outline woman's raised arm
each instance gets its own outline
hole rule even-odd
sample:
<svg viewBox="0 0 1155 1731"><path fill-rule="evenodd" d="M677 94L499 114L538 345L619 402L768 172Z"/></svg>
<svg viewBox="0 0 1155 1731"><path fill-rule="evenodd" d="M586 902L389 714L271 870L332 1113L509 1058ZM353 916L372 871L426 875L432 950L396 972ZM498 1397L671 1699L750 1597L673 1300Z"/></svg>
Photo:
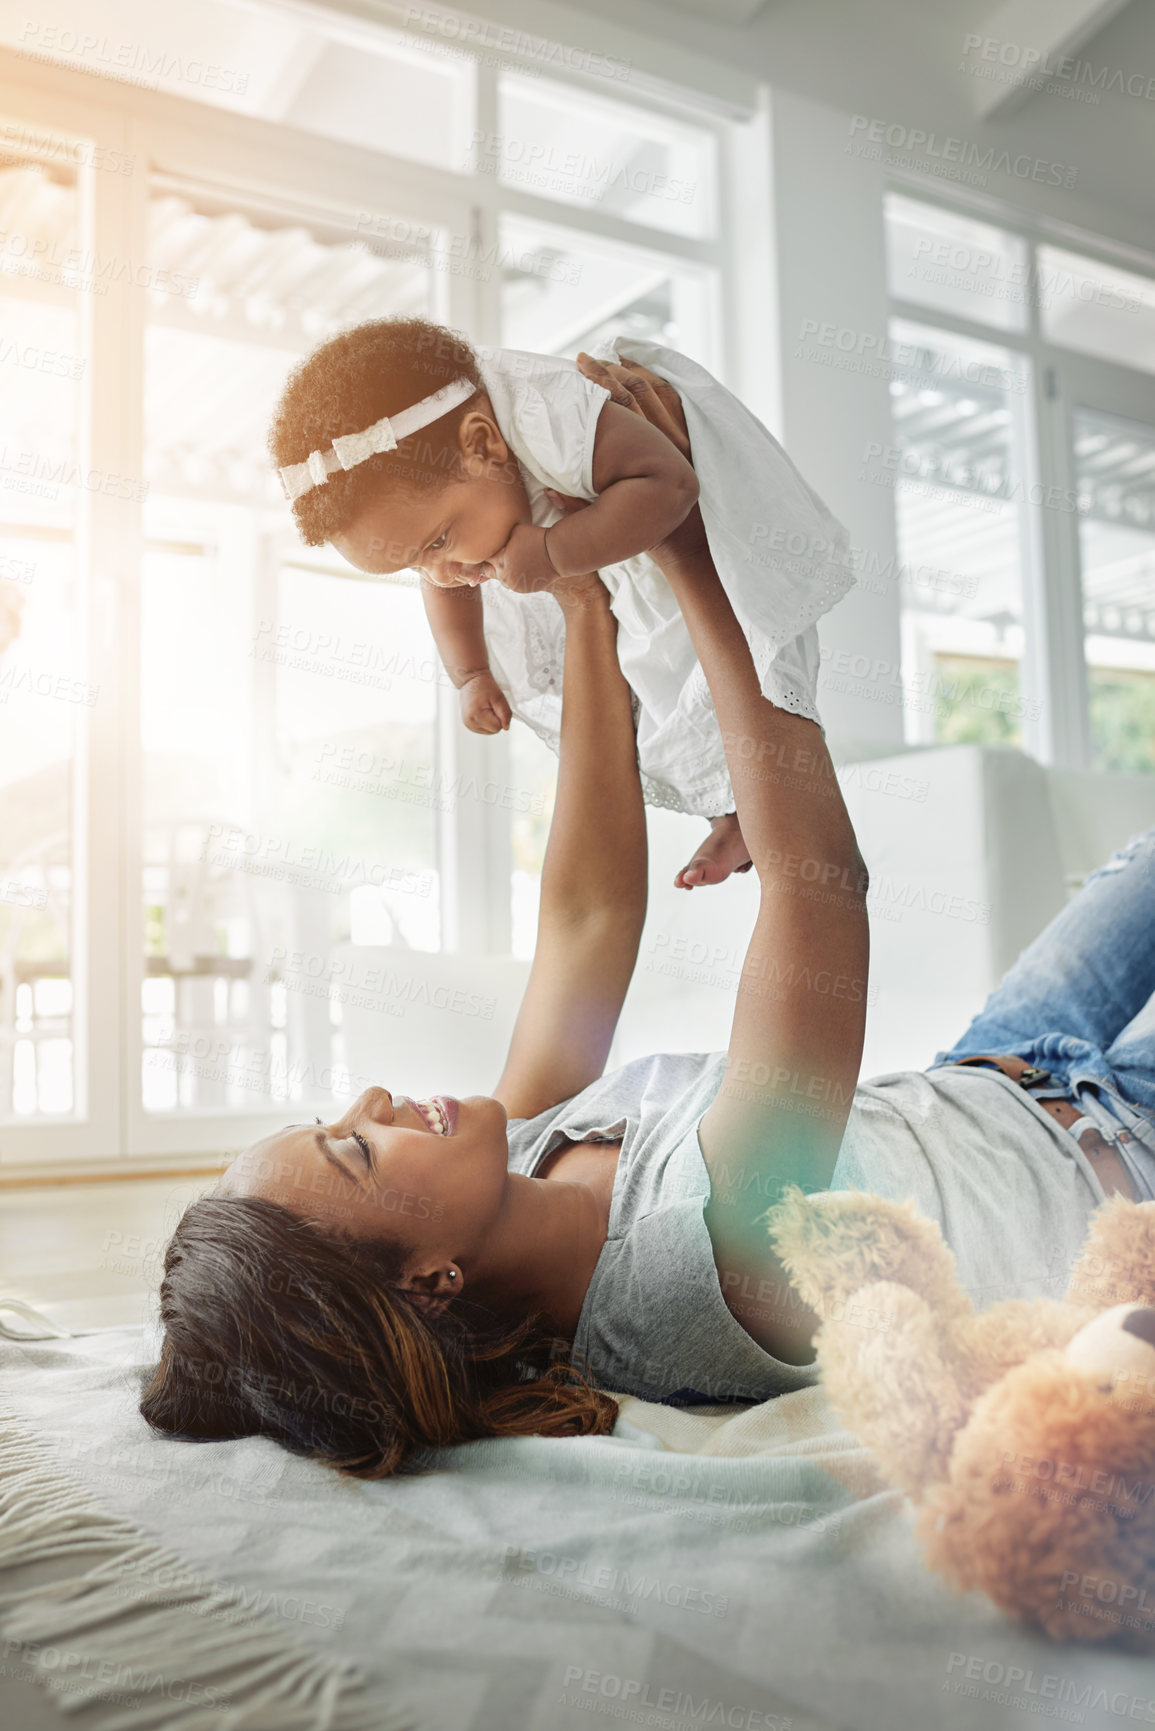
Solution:
<svg viewBox="0 0 1155 1731"><path fill-rule="evenodd" d="M759 910L737 990L726 1072L719 1093L701 1121L700 1142L713 1185L707 1217L724 1296L749 1332L777 1356L808 1359L813 1318L797 1309L773 1259L760 1216L789 1183L813 1191L829 1184L859 1074L865 1026L868 962L867 877L823 735L817 724L774 706L763 696L747 643L713 563L697 506L668 542L651 552L676 594L714 701L742 831L762 888ZM681 414L675 393L655 379L636 391L637 372L583 360L583 372L612 389L619 403L632 396L649 420ZM768 1296L760 1314L735 1300L752 1278Z"/></svg>
<svg viewBox="0 0 1155 1731"><path fill-rule="evenodd" d="M633 971L645 917L647 889L646 832L630 694L616 654L616 623L605 586L595 577L559 582L552 590L566 617L560 758L555 806L543 867L537 937L531 971L501 1079L494 1090L511 1117L529 1117L571 1097L601 1075Z"/></svg>

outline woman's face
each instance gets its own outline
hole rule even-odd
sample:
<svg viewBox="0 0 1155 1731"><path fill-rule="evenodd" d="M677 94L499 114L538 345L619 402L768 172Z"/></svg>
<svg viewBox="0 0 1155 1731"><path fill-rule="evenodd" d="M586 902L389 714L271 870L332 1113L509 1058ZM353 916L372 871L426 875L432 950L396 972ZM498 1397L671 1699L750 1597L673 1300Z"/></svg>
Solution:
<svg viewBox="0 0 1155 1731"><path fill-rule="evenodd" d="M329 1124L294 1125L249 1147L230 1165L217 1187L217 1195L260 1197L321 1222L341 1226L358 1237L388 1239L420 1258L444 1256L467 1265L476 1263L506 1195L508 1151L505 1108L495 1099L478 1095L459 1101L446 1094L417 1101L375 1086L362 1093L341 1118Z"/></svg>

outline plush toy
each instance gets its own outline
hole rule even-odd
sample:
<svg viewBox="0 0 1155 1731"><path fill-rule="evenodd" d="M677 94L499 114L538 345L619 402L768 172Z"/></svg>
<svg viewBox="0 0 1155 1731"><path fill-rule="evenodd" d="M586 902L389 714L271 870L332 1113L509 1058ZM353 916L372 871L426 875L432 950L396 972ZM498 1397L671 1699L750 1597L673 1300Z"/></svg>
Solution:
<svg viewBox="0 0 1155 1731"><path fill-rule="evenodd" d="M1060 1639L1113 1642L1155 1652L1155 1205L1114 1196L1098 1208L1064 1300L1013 1300L976 1313L937 1226L913 1207L853 1190L811 1194L793 1190L767 1216L772 1241L801 1298L824 1319L816 1337L818 1362L834 1407L918 1508L917 1526L931 1565L962 1587L983 1589L1003 1611Z"/></svg>

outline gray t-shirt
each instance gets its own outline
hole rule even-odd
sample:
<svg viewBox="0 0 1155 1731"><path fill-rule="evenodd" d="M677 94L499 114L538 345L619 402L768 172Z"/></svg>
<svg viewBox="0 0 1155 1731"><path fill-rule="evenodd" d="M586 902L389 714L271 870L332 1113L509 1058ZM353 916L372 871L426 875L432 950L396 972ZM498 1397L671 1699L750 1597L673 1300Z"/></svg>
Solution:
<svg viewBox="0 0 1155 1731"><path fill-rule="evenodd" d="M786 1365L759 1347L724 1302L704 1213L712 1185L699 1142L698 1124L721 1084L727 1054L661 1054L640 1058L599 1079L564 1104L508 1125L510 1170L532 1176L561 1141L621 1140L607 1235L579 1316L573 1347L601 1387L667 1403L759 1401L815 1381L814 1370ZM960 1280L980 1309L1008 1297L1060 1296L1103 1192L1078 1144L1022 1090L994 1070L946 1067L885 1075L859 1086L830 1187L914 1200L921 1212L938 1222L956 1258ZM767 1205L775 1194L772 1175L767 1175Z"/></svg>

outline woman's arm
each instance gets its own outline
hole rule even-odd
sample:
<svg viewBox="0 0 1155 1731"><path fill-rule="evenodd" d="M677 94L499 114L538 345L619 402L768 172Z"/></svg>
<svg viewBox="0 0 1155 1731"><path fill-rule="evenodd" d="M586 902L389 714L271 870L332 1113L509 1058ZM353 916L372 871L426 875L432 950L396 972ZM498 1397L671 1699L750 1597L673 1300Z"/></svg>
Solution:
<svg viewBox="0 0 1155 1731"><path fill-rule="evenodd" d="M630 691L617 659L616 625L606 588L596 576L559 585L553 592L565 615L563 702L557 794L543 868L537 938L530 976L503 1072L494 1092L511 1117L529 1117L572 1096L601 1075L635 963L646 910L647 870L645 817L638 770Z"/></svg>
<svg viewBox="0 0 1155 1731"><path fill-rule="evenodd" d="M815 723L776 707L762 695L746 640L713 565L698 512L656 556L677 597L708 682L723 738L742 833L761 884L760 907L738 988L726 1076L718 1097L703 1119L702 1144L730 1162L753 1162L778 1183L819 1189L829 1181L857 1081L865 1024L868 942L865 870L824 738Z"/></svg>
<svg viewBox="0 0 1155 1731"><path fill-rule="evenodd" d="M707 1217L724 1296L749 1333L778 1356L807 1360L814 1318L797 1305L771 1253L760 1217L790 1183L811 1191L829 1184L859 1073L865 1025L868 948L865 870L822 732L814 723L773 706L762 694L747 643L712 561L700 513L696 509L653 555L674 590L711 691L735 796L737 815L761 885L760 906L738 987L725 1077L700 1126L700 1141L713 1186ZM631 372L612 374L618 400L631 398ZM592 361L582 368L599 382L610 383L607 369ZM753 1308L744 1296L752 1290L761 1296Z"/></svg>

